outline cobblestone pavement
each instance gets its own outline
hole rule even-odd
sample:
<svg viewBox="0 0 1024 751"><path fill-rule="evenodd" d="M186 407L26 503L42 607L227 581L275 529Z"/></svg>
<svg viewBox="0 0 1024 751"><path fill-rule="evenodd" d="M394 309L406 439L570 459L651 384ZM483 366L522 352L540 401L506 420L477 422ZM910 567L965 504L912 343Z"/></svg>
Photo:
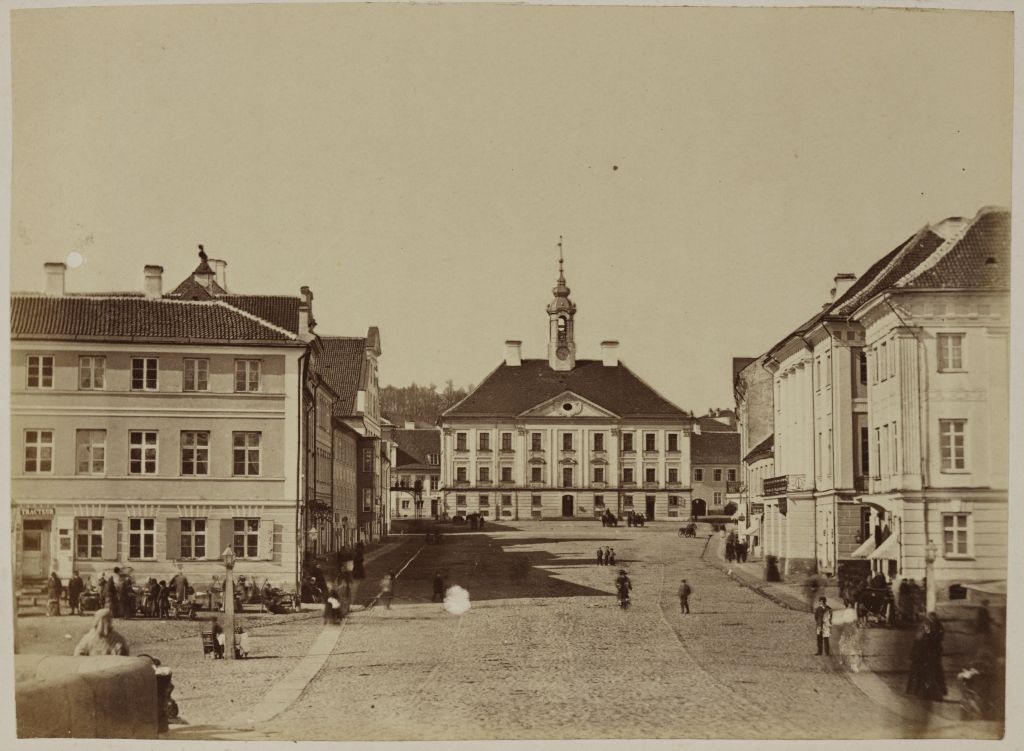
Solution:
<svg viewBox="0 0 1024 751"><path fill-rule="evenodd" d="M443 545L424 545L397 582L395 605L353 613L324 669L287 711L254 729L260 737L303 740L376 740L632 738L894 738L951 732L948 727L907 726L904 719L862 693L829 661L816 656L811 615L783 608L737 582L701 556L707 540L678 539L674 527L610 528L578 523L530 522L517 527L492 525L484 534L449 535ZM430 598L434 570L469 590L474 606L464 616L452 616ZM618 567L597 567L594 556L598 544L612 546L633 580L634 607L624 612L617 607L613 583ZM691 615L680 615L675 592L682 575L694 586Z"/></svg>

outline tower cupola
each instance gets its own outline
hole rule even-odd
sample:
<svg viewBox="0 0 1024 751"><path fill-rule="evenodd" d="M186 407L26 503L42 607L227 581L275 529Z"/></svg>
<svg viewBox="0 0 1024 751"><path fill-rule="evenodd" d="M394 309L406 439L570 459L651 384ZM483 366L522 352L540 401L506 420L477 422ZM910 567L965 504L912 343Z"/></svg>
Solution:
<svg viewBox="0 0 1024 751"><path fill-rule="evenodd" d="M549 342L548 351L550 368L557 371L570 371L575 367L576 346L574 336L574 318L576 307L569 297L570 293L564 274L564 260L561 236L558 243L559 253L559 275L556 285L552 290L554 297L546 308L549 318Z"/></svg>

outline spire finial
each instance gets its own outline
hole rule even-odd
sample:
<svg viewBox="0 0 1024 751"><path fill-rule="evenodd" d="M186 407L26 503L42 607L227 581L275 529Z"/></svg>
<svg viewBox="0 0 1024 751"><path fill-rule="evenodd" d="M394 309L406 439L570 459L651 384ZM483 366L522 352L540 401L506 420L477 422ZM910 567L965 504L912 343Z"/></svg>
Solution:
<svg viewBox="0 0 1024 751"><path fill-rule="evenodd" d="M563 237L564 236L560 235L558 244L559 254L559 281L564 283L563 262L564 264L563 251Z"/></svg>

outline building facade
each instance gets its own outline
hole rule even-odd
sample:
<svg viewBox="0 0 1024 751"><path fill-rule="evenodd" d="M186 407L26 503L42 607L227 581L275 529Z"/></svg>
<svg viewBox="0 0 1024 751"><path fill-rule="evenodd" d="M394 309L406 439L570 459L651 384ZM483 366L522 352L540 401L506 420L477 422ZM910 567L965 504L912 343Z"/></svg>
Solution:
<svg viewBox="0 0 1024 751"><path fill-rule="evenodd" d="M1008 451L1008 368L1009 212L985 208L972 219L953 218L924 228L881 258L859 278L838 274L831 298L820 312L769 350L761 360L773 377L773 476L762 481L764 553L778 556L788 574L810 571L840 575L844 568L861 573L871 569L892 577L923 577L928 540L936 544L936 580L942 584L1005 578ZM756 462L767 460L763 450L749 457Z"/></svg>
<svg viewBox="0 0 1024 751"><path fill-rule="evenodd" d="M12 294L11 488L15 538L16 586L45 578L52 570L66 580L74 569L93 581L116 566L131 568L137 577L169 578L180 568L198 587L223 574L222 552L231 548L237 558L236 572L290 588L294 583L297 554L297 501L303 493L299 447L303 424L301 359L311 337L308 303L301 297L232 295L227 292L222 261L208 260L201 251L201 264L177 289L164 295L161 266L145 266L143 293L68 294L63 263L47 264L46 294Z"/></svg>
<svg viewBox="0 0 1024 751"><path fill-rule="evenodd" d="M688 516L690 496L690 440L693 419L656 392L618 360L617 341L602 342L602 360L578 360L574 331L576 307L572 302L561 267L552 302L546 307L549 323L548 359L522 359L520 341L506 341L506 359L468 396L441 415L441 514L448 516L478 513L491 519L594 518L609 510L621 517L632 511L654 519Z"/></svg>
<svg viewBox="0 0 1024 751"><path fill-rule="evenodd" d="M441 505L441 433L437 428L417 429L414 423L408 423L401 429L393 428L385 433L391 444L392 482L390 486L390 504L392 518L439 518Z"/></svg>
<svg viewBox="0 0 1024 751"><path fill-rule="evenodd" d="M722 431L694 433L690 441L692 479L691 477L691 515L697 517L707 515L720 515L726 513L727 496L739 493L740 438L739 432Z"/></svg>

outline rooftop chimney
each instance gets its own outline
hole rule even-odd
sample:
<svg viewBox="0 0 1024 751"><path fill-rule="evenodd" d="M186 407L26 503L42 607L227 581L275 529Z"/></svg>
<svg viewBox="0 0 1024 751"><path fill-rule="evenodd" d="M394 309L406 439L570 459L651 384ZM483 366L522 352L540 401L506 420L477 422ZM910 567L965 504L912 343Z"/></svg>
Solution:
<svg viewBox="0 0 1024 751"><path fill-rule="evenodd" d="M511 367L517 367L521 366L522 359L521 354L521 346L522 342L518 340L505 340L505 364Z"/></svg>
<svg viewBox="0 0 1024 751"><path fill-rule="evenodd" d="M164 268L158 265L146 265L144 268L144 287L145 297L151 299L160 299L162 296L162 275Z"/></svg>
<svg viewBox="0 0 1024 751"><path fill-rule="evenodd" d="M312 316L312 304L313 294L308 286L301 286L300 293L303 299L300 301L298 311L299 318L298 325L298 334L301 339L305 341L310 341L313 337L313 330L315 322Z"/></svg>
<svg viewBox="0 0 1024 751"><path fill-rule="evenodd" d="M62 296L65 294L65 280L66 264L63 262L48 262L44 264L46 277L45 295Z"/></svg>
<svg viewBox="0 0 1024 751"><path fill-rule="evenodd" d="M838 299L847 292L857 279L856 275L851 273L838 273L834 278L834 286L831 292L831 300L834 301Z"/></svg>
<svg viewBox="0 0 1024 751"><path fill-rule="evenodd" d="M226 283L226 270L227 262L219 259L209 259L208 263L214 272L214 278L217 284L226 292L228 291Z"/></svg>
<svg viewBox="0 0 1024 751"><path fill-rule="evenodd" d="M618 355L618 350L619 342L612 340L601 341L601 347L603 366L612 367L618 366L619 362Z"/></svg>

